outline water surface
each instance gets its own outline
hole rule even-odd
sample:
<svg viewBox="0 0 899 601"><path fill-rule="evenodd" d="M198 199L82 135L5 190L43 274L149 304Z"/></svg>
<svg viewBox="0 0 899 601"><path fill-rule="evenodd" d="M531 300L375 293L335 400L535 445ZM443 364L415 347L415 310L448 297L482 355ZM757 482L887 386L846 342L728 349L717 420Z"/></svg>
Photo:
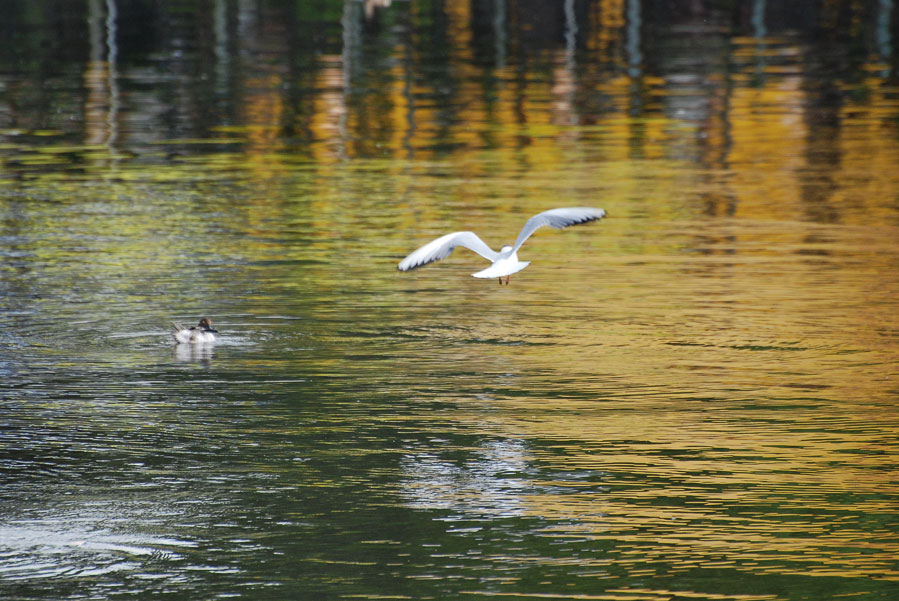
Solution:
<svg viewBox="0 0 899 601"><path fill-rule="evenodd" d="M899 335L899 109L892 4L839 4L795 13L763 3L697 4L686 12L643 3L567 2L553 8L511 4L325 3L315 9L252 2L144 3L140 9L111 2L11 4L14 41L0 52L0 483L0 596L26 599L165 598L563 598L615 600L893 598L897 587ZM535 234L519 255L533 263L504 286L469 277L487 264L464 248L436 265L400 274L394 265L413 248L449 231L474 229L495 247L511 242L528 216L553 206L603 206L610 216L600 223ZM212 348L174 348L169 341L169 322L192 322L209 315L222 336Z"/></svg>

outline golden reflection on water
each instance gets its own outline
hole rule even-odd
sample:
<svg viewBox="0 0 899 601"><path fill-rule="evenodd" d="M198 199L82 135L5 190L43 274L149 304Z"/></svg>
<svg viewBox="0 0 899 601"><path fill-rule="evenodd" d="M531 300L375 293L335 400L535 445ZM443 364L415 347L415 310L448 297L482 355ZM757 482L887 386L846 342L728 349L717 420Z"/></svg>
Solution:
<svg viewBox="0 0 899 601"><path fill-rule="evenodd" d="M456 475L444 489L432 468L409 466L416 485L426 491L414 503L516 513L559 522L544 533L567 541L572 536L634 544L633 564L662 563L675 573L716 566L757 573L899 579L891 559L899 550L891 529L887 525L859 531L852 523L860 513L877 522L893 513L898 349L892 316L899 295L895 223L876 223L880 211L855 211L837 224L809 221L791 185L771 199L745 190L729 216L703 216L702 204L683 203L671 195L650 208L649 216L612 194L611 217L599 224L556 233L541 232L519 254L534 263L512 281L512 287L486 286L467 277L479 259L463 255L402 277L414 293L406 318L413 325L452 322L453 330L434 331L429 338L453 373L482 374L493 392L477 400L445 391L446 400L458 404L453 418L466 427L512 440L536 441L521 459L544 473L587 474L592 480L531 482L541 486L574 490L510 495L507 480ZM487 224L488 240L510 240L522 218L503 206L497 226L489 215L467 212L449 218ZM432 360L419 370L423 379L435 369ZM654 207L675 208L664 218ZM540 207L517 207L526 216ZM675 191L697 197L692 187Z"/></svg>

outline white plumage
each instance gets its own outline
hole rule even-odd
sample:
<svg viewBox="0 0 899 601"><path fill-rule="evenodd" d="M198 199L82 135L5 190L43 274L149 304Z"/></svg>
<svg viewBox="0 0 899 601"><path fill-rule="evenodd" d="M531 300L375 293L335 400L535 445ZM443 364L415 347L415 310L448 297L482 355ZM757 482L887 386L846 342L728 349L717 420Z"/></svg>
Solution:
<svg viewBox="0 0 899 601"><path fill-rule="evenodd" d="M471 275L480 278L506 277L507 284L510 275L524 269L530 262L522 262L518 260L517 251L528 238L540 227L547 226L559 229L601 219L607 215L603 209L587 207L569 207L548 210L531 217L525 224L512 246L505 246L498 252L494 251L475 234L470 231L461 231L445 235L432 241L416 250L400 262L397 268L401 271L407 271L447 257L458 246L462 246L475 252L491 262L492 266Z"/></svg>
<svg viewBox="0 0 899 601"><path fill-rule="evenodd" d="M204 317L199 321L198 325L189 328L177 323L173 322L173 330L172 334L177 344L207 344L215 341L215 334L218 330L212 329L212 325L209 319Z"/></svg>

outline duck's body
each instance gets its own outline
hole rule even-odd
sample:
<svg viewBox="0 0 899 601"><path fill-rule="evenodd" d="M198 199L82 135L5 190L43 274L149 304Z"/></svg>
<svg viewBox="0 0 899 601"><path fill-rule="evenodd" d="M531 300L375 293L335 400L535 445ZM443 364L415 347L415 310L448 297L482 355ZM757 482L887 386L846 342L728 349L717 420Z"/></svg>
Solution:
<svg viewBox="0 0 899 601"><path fill-rule="evenodd" d="M218 331L212 328L211 321L207 318L201 318L197 326L187 328L177 323L173 322L173 336L176 343L181 344L206 344L216 342L215 334Z"/></svg>
<svg viewBox="0 0 899 601"><path fill-rule="evenodd" d="M518 261L517 252L523 243L538 229L544 226L548 226L558 229L602 219L607 213L602 209L587 207L570 207L549 210L535 215L527 221L512 246L505 246L498 252L494 251L475 234L470 231L455 232L436 239L416 250L400 262L397 268L401 271L407 271L446 257L458 246L466 247L493 263L488 268L472 274L476 278L498 278L501 285L503 276L509 284L509 276L527 267L531 262Z"/></svg>

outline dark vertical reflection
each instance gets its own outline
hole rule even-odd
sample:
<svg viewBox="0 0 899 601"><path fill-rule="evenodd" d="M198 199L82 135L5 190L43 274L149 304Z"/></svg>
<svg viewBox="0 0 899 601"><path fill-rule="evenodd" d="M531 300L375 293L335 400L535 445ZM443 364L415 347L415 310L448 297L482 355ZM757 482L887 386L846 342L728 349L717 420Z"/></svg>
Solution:
<svg viewBox="0 0 899 601"><path fill-rule="evenodd" d="M822 33L817 43L811 46L806 57L803 82L804 104L802 111L807 137L803 151L805 165L801 173L801 193L807 217L814 222L833 223L839 220L839 212L834 205L832 197L837 187L832 175L841 167L841 140L844 94L839 81L827 76L828 73L845 72L847 66L853 59L842 44L836 39L836 32ZM821 16L823 25L837 16L824 12ZM831 7L831 11L840 10L836 7Z"/></svg>
<svg viewBox="0 0 899 601"><path fill-rule="evenodd" d="M215 0L213 11L214 53L215 59L215 79L216 95L220 99L225 97L229 87L230 57L229 0Z"/></svg>
<svg viewBox="0 0 899 601"><path fill-rule="evenodd" d="M751 17L753 36L757 38L763 38L767 36L766 15L766 0L752 0Z"/></svg>
<svg viewBox="0 0 899 601"><path fill-rule="evenodd" d="M117 26L118 13L115 0L107 0L106 5L107 14L106 18L107 74L107 83L109 91L109 103L107 120L108 134L104 142L111 150L116 145L118 134L118 121L120 106L120 94L118 82L118 42L117 37L118 33Z"/></svg>
<svg viewBox="0 0 899 601"><path fill-rule="evenodd" d="M893 61L893 36L892 31L893 9L893 0L878 0L876 15L875 37L877 50L879 58L888 66L880 72L882 77L889 77L892 73L891 65Z"/></svg>
<svg viewBox="0 0 899 601"><path fill-rule="evenodd" d="M507 11L506 0L494 0L493 8L494 12L493 23L494 47L495 56L494 59L495 67L498 71L504 69L506 65L507 25Z"/></svg>
<svg viewBox="0 0 899 601"><path fill-rule="evenodd" d="M55 42L28 50L33 38L0 51L0 62L27 65L27 54L46 58L38 64L71 65L83 75L79 83L64 75L46 76L35 104L25 100L39 85L27 77L10 85L5 97L19 106L15 117L7 111L7 126L82 126L86 140L136 154L153 154L166 139L210 137L224 130L251 139L234 128L257 127L252 143L261 148L288 148L306 157L330 148L339 157L430 154L468 145L496 146L495 129L509 119L534 126L536 111L555 105L554 124L596 124L609 119L622 104L633 117L659 116L711 125L711 137L698 152L719 163L722 153L709 145L727 145L727 102L733 65L743 65L744 34L756 40L752 82L762 87L776 65L776 39L794 39L810 45L805 56L815 74L815 63L826 62L834 85L853 84L859 67L871 58L864 50L866 41L880 68L867 71L889 79L894 58L895 11L889 0L880 0L867 11L843 2L773 4L760 0L744 4L696 2L680 5L632 0L623 3L571 0L556 4L495 2L480 4L326 2L314 10L306 5L217 0L190 10L165 1L126 5L90 0L82 5L70 4L51 17L53 2L27 12L23 3L11 2L7 21L30 19L53 27L78 17L86 52L60 55ZM69 105L51 108L60 90L86 95L78 112ZM263 125L282 142L258 145ZM168 148L174 155L217 148ZM614 77L624 71L629 85L622 89ZM549 98L542 86L548 77L554 82ZM684 157L698 151L683 145ZM403 134L393 137L399 118ZM478 132L472 137L459 134L462 129ZM637 142L634 156L646 153ZM527 127L517 140L527 142Z"/></svg>

